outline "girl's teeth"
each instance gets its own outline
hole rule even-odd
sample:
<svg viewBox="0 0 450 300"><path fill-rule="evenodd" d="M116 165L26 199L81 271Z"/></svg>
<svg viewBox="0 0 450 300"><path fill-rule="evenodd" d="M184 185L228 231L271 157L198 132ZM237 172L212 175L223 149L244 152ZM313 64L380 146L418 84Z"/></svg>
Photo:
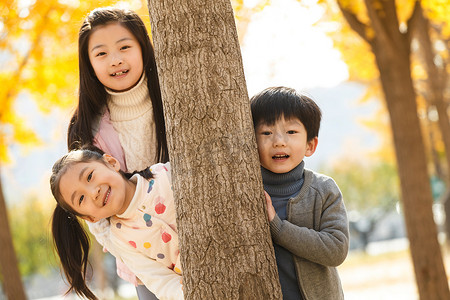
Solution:
<svg viewBox="0 0 450 300"><path fill-rule="evenodd" d="M107 194L103 203L103 205L106 205L107 202L109 197L110 191L109 189L107 193Z"/></svg>
<svg viewBox="0 0 450 300"><path fill-rule="evenodd" d="M114 73L113 76L119 76L128 72L129 71L119 71L121 72Z"/></svg>

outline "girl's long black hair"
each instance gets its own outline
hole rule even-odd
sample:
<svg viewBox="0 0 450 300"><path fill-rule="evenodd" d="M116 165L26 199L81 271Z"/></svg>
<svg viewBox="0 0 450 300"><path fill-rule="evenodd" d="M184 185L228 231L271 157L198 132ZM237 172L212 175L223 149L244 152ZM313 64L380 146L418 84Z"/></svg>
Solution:
<svg viewBox="0 0 450 300"><path fill-rule="evenodd" d="M103 157L103 151L93 146L87 146L80 150L72 151L62 157L53 165L52 172L50 179L50 185L52 193L57 203L52 218L52 231L54 247L60 259L63 271L70 287L67 293L73 291L77 294L91 300L96 300L97 298L89 288L86 282L86 275L89 263L88 257L90 246L90 241L89 236L82 223L81 215L74 211L64 200L61 194L60 187L61 176L65 173L69 166L73 164L83 162L97 161L107 164ZM125 181L137 173L149 180L153 176L148 168L142 171L132 173L126 173L118 171L124 176Z"/></svg>
<svg viewBox="0 0 450 300"><path fill-rule="evenodd" d="M169 161L162 101L160 88L153 46L150 41L145 25L140 17L133 11L116 8L99 8L92 11L85 19L80 29L78 42L79 64L79 74L80 78L79 89L79 100L78 105L70 121L68 129L68 150L79 149L81 145L89 144L93 144L93 128L107 105L107 93L104 86L97 78L90 62L88 52L88 47L89 39L95 27L104 25L115 22L119 23L129 30L136 38L139 42L141 47L143 59L144 71L147 78L147 84L153 108L153 115L156 129L157 145L157 158L158 162L165 162Z"/></svg>
<svg viewBox="0 0 450 300"><path fill-rule="evenodd" d="M59 204L55 208L52 219L52 230L54 245L61 262L62 268L70 287L67 293L74 291L79 295L91 300L98 299L88 287L86 283L86 274L88 263L88 257L90 245L89 236L80 222L79 218L64 209Z"/></svg>

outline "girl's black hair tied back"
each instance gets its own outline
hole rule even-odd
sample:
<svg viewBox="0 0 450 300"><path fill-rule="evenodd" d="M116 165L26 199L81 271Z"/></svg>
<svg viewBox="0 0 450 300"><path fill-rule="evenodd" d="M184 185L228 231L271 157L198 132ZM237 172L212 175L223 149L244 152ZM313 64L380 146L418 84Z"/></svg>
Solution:
<svg viewBox="0 0 450 300"><path fill-rule="evenodd" d="M64 207L62 206L58 203L57 206L63 210L67 216L68 219L72 220L72 221L76 219L76 216L71 212Z"/></svg>

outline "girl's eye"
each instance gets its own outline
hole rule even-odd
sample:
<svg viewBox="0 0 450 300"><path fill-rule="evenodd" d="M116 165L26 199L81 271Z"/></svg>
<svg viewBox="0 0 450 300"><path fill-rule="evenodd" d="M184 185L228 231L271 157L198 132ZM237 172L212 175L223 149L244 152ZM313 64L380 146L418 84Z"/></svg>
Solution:
<svg viewBox="0 0 450 300"><path fill-rule="evenodd" d="M88 176L87 179L88 183L90 181L92 177L93 171L91 171Z"/></svg>
<svg viewBox="0 0 450 300"><path fill-rule="evenodd" d="M127 45L126 46L122 46L121 49L121 50L125 50L131 47Z"/></svg>
<svg viewBox="0 0 450 300"><path fill-rule="evenodd" d="M82 195L79 200L79 205L81 205L81 203L82 203L84 199L84 195Z"/></svg>
<svg viewBox="0 0 450 300"><path fill-rule="evenodd" d="M96 57L102 56L106 55L106 52L100 52L96 54Z"/></svg>

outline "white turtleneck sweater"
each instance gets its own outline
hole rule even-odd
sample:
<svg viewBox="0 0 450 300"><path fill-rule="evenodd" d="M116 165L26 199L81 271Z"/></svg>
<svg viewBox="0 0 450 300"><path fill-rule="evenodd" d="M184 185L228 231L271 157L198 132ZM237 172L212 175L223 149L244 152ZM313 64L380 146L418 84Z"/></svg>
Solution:
<svg viewBox="0 0 450 300"><path fill-rule="evenodd" d="M119 136L119 140L123 149L125 156L127 171L131 172L137 170L142 170L156 163L156 149L157 151L156 137L152 106L147 85L147 79L145 74L134 88L124 92L116 92L106 89L109 95L107 104L109 109L111 123Z"/></svg>

